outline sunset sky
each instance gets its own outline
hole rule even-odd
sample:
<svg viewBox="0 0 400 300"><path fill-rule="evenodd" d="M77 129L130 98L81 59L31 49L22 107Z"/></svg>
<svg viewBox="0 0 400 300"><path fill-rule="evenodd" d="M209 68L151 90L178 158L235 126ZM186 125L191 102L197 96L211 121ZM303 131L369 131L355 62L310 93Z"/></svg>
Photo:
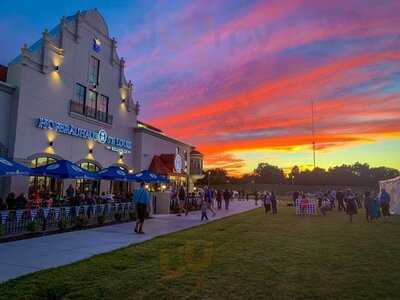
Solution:
<svg viewBox="0 0 400 300"><path fill-rule="evenodd" d="M311 0L247 1L241 0L193 1L40 1L41 5L34 1L2 1L0 5L0 64L6 64L18 55L22 44L36 42L45 27L50 29L57 25L61 17L71 15L77 11L97 7L108 23L111 34L118 40L118 53L127 60L126 75L134 83L135 97L142 105L140 119L164 130L167 134L196 145L204 153L207 167L224 167L234 175L252 171L259 162L267 162L285 168L296 165L312 167L311 136L311 100L315 106L315 127L317 147L317 165L324 168L344 163L366 162L374 166L383 165L400 169L400 0L339 0L331 1Z"/></svg>

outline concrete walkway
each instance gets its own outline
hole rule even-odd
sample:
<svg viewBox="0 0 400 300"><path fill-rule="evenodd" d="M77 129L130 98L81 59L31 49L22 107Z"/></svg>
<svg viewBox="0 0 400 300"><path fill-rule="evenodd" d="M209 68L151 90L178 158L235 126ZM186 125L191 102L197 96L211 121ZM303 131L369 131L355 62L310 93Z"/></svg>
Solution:
<svg viewBox="0 0 400 300"><path fill-rule="evenodd" d="M0 244L0 282L2 282L23 275L45 269L61 266L92 257L94 255L109 252L130 245L139 243L163 235L196 226L202 223L200 220L200 212L192 212L188 216L164 215L158 215L151 219L145 221L144 231L147 233L143 235L138 235L133 232L133 224L132 222L98 228L53 235L30 239ZM255 208L254 201L233 201L228 211L222 210L218 211L216 217L212 218L210 212L208 222Z"/></svg>

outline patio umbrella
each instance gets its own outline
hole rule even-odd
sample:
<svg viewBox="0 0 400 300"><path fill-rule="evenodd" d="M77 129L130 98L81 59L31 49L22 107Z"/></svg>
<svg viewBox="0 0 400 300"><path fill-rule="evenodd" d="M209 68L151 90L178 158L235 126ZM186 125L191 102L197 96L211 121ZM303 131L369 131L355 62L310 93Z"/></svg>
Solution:
<svg viewBox="0 0 400 300"><path fill-rule="evenodd" d="M59 160L55 162L48 165L43 166L32 169L34 174L38 176L48 176L60 178L65 179L79 179L96 180L100 178L96 173L90 172L67 160Z"/></svg>
<svg viewBox="0 0 400 300"><path fill-rule="evenodd" d="M146 170L139 172L130 176L132 179L133 180L140 182L152 183L155 182L166 182L166 178L150 171L149 170Z"/></svg>
<svg viewBox="0 0 400 300"><path fill-rule="evenodd" d="M121 167L115 166L111 166L109 167L104 169L98 172L97 173L100 178L105 180L122 181L128 181L128 177L129 177L128 173Z"/></svg>
<svg viewBox="0 0 400 300"><path fill-rule="evenodd" d="M0 157L0 176L11 176L15 175L26 176L30 176L32 172L31 169L8 158Z"/></svg>

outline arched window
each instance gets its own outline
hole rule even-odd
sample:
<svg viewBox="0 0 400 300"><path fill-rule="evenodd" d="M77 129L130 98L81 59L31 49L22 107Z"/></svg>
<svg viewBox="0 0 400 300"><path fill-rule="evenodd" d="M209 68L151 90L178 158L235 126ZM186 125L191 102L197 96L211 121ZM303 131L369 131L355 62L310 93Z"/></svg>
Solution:
<svg viewBox="0 0 400 300"><path fill-rule="evenodd" d="M77 190L80 192L86 193L87 192L91 192L97 195L99 195L100 189L100 180L90 180L78 179L76 183ZM84 161L79 164L80 167L88 171L92 172L96 172L100 171L101 168L96 164L92 162L88 161Z"/></svg>
<svg viewBox="0 0 400 300"><path fill-rule="evenodd" d="M29 180L29 193L31 194L34 192L40 192L59 193L61 190L62 181L53 177L35 176L31 176ZM53 163L57 161L55 158L46 156L39 156L31 160L31 167L34 168L46 165Z"/></svg>

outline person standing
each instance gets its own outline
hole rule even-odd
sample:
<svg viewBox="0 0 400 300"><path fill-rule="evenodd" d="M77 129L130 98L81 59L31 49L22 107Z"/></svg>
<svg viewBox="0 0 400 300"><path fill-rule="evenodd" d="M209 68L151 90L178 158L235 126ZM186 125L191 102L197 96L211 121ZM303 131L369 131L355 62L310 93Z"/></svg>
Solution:
<svg viewBox="0 0 400 300"><path fill-rule="evenodd" d="M202 199L201 206L201 221L205 220L204 219L208 220L207 212L208 206L208 204L206 200L204 199Z"/></svg>
<svg viewBox="0 0 400 300"><path fill-rule="evenodd" d="M255 206L259 205L258 204L258 202L259 196L258 191L257 190L254 194L255 200Z"/></svg>
<svg viewBox="0 0 400 300"><path fill-rule="evenodd" d="M181 185L178 192L179 208L178 216L182 216L181 215L182 210L185 210L185 214L186 216L188 214L188 210L186 206L186 193L184 188L183 185Z"/></svg>
<svg viewBox="0 0 400 300"><path fill-rule="evenodd" d="M364 197L364 206L366 214L366 219L368 223L372 221L373 217L372 211L372 207L373 197L369 191L366 191Z"/></svg>
<svg viewBox="0 0 400 300"><path fill-rule="evenodd" d="M336 196L338 204L338 211L342 211L342 210L344 211L345 210L344 201L344 195L343 191L339 190L341 191L338 191Z"/></svg>
<svg viewBox="0 0 400 300"><path fill-rule="evenodd" d="M70 184L67 189L66 192L67 197L68 199L72 199L75 195L75 191L72 185L73 184Z"/></svg>
<svg viewBox="0 0 400 300"><path fill-rule="evenodd" d="M270 196L269 192L266 192L264 196L264 200L263 198L264 203L265 213L267 214L271 209L271 194Z"/></svg>
<svg viewBox="0 0 400 300"><path fill-rule="evenodd" d="M380 204L383 218L386 220L390 217L390 194L383 188L382 188L380 196Z"/></svg>
<svg viewBox="0 0 400 300"><path fill-rule="evenodd" d="M226 189L223 194L223 196L225 204L225 209L227 210L229 209L229 205L231 194L228 189Z"/></svg>
<svg viewBox="0 0 400 300"><path fill-rule="evenodd" d="M273 215L277 214L277 201L276 196L272 190L270 198L271 199L271 203L272 213Z"/></svg>
<svg viewBox="0 0 400 300"><path fill-rule="evenodd" d="M136 209L137 219L136 225L134 231L139 234L144 234L143 229L144 221L147 209L147 206L150 200L150 196L149 192L145 189L145 183L141 181L140 187L139 189L135 191L133 196L135 204Z"/></svg>
<svg viewBox="0 0 400 300"><path fill-rule="evenodd" d="M13 193L9 193L6 199L7 207L8 205L8 210L15 210L16 208L16 201L15 194Z"/></svg>
<svg viewBox="0 0 400 300"><path fill-rule="evenodd" d="M26 208L27 200L27 199L24 193L21 193L16 199L16 209L24 209Z"/></svg>
<svg viewBox="0 0 400 300"><path fill-rule="evenodd" d="M296 202L299 198L300 194L299 191L294 191L292 195L293 207L296 207Z"/></svg>
<svg viewBox="0 0 400 300"><path fill-rule="evenodd" d="M220 190L218 190L216 194L217 207L219 211L222 207L222 191Z"/></svg>
<svg viewBox="0 0 400 300"><path fill-rule="evenodd" d="M345 201L346 201L346 212L349 216L349 220L351 224L352 223L353 217L353 215L357 214L357 205L355 197L351 190L348 190Z"/></svg>

